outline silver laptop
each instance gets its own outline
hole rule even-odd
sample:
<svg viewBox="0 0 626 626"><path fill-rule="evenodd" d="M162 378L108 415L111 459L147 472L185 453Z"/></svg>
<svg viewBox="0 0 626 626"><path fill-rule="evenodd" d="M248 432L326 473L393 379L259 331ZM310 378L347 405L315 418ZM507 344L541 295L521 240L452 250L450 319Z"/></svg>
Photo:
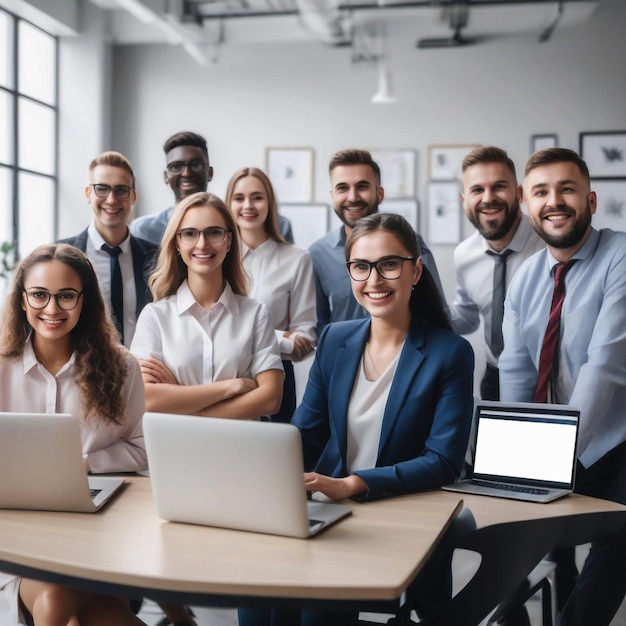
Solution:
<svg viewBox="0 0 626 626"><path fill-rule="evenodd" d="M142 419L151 481L158 515L166 520L303 538L310 537L352 512L350 507L333 503L307 502L304 484L302 451L299 430L290 424L198 417L147 412Z"/></svg>
<svg viewBox="0 0 626 626"><path fill-rule="evenodd" d="M0 509L16 509L79 512L96 512L124 483L124 478L88 476L82 457L82 446L77 418L68 414L0 413Z"/></svg>
<svg viewBox="0 0 626 626"><path fill-rule="evenodd" d="M442 487L447 490L509 498L537 502L548 502L569 494L574 488L579 411L573 407L566 405L491 402L483 401L477 404L475 410L475 433L473 466L465 480Z"/></svg>

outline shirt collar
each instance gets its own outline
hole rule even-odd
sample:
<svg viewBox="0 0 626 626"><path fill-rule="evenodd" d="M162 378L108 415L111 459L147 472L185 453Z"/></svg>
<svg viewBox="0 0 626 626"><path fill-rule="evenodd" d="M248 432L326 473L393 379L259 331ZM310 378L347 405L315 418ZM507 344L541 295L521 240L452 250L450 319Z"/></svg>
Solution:
<svg viewBox="0 0 626 626"><path fill-rule="evenodd" d="M195 306L202 308L197 302L188 285L186 279L180 286L177 291L177 313L181 315ZM214 306L221 306L234 315L239 313L239 305L237 299L228 282L226 282L225 287L220 297Z"/></svg>
<svg viewBox="0 0 626 626"><path fill-rule="evenodd" d="M589 236L583 245L571 258L575 260L585 260L592 256L599 242L600 232L593 228L592 228ZM548 267L551 273L553 267L559 263L553 256L547 248L546 249L547 253Z"/></svg>
<svg viewBox="0 0 626 626"><path fill-rule="evenodd" d="M333 242L333 247L340 247L345 248L345 244L347 239L344 225L343 224L336 230L331 232L332 237L331 238L332 244Z"/></svg>
<svg viewBox="0 0 626 626"><path fill-rule="evenodd" d="M487 253L492 254L500 254L505 250L510 250L513 252L519 252L523 250L532 229L528 218L526 214L522 214L522 215L515 232L510 242L500 253L496 253L485 238L481 236L483 250Z"/></svg>
<svg viewBox="0 0 626 626"><path fill-rule="evenodd" d="M41 365L38 360L35 353L31 338L29 338L25 344L22 357L25 375L32 370L32 369ZM75 363L75 352L73 352L67 364L61 369L59 373L71 366Z"/></svg>
<svg viewBox="0 0 626 626"><path fill-rule="evenodd" d="M100 250L105 243L107 243L103 238L101 234L97 230L95 224L95 220L92 220L88 228L88 235L96 250ZM130 253L130 231L128 230L126 238L118 245L122 249L122 253Z"/></svg>
<svg viewBox="0 0 626 626"><path fill-rule="evenodd" d="M275 251L278 245L276 241L270 237L268 239L254 249L251 248L241 241L242 253L242 258L245 258L247 256L260 256L266 258L270 257Z"/></svg>

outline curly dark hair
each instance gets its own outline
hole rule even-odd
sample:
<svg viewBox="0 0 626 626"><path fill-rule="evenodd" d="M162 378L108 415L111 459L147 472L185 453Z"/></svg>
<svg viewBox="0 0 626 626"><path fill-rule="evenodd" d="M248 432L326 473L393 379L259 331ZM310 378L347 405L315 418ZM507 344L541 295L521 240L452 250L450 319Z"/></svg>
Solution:
<svg viewBox="0 0 626 626"><path fill-rule="evenodd" d="M98 281L91 263L85 254L73 246L59 243L39 246L20 263L16 270L12 287L2 310L0 336L0 356L7 358L16 358L21 356L32 331L22 307L25 279L31 269L41 263L58 261L72 269L79 277L82 287L82 309L78 323L70 334L78 372L76 382L79 388L85 417L94 416L103 421L119 424L126 410L122 392L127 372L124 349L119 343L117 332L112 322L99 288Z"/></svg>

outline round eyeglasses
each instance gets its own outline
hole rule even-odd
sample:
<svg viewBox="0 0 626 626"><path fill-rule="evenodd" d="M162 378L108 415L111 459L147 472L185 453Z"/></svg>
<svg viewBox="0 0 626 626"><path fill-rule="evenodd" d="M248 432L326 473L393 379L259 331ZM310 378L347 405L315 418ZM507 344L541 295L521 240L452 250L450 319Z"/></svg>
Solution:
<svg viewBox="0 0 626 626"><path fill-rule="evenodd" d="M100 198L107 198L112 190L115 200L124 200L129 198L133 189L133 187L125 185L110 186L105 184L91 184L92 187L96 196Z"/></svg>
<svg viewBox="0 0 626 626"><path fill-rule="evenodd" d="M190 168L192 172L196 173L200 173L208 168L208 164L206 161L199 159L195 159L188 161L175 161L167 164L166 167L167 171L172 174L181 174L187 166Z"/></svg>
<svg viewBox="0 0 626 626"><path fill-rule="evenodd" d="M68 311L75 309L83 293L72 289L65 290L54 294L38 289L31 289L23 292L29 305L32 309L39 310L44 309L53 297L58 307L63 310Z"/></svg>
<svg viewBox="0 0 626 626"><path fill-rule="evenodd" d="M220 227L209 227L202 230L200 230L193 228L185 228L176 232L182 244L187 245L195 245L199 240L201 233L206 243L213 244L220 244L225 242L228 234L230 230Z"/></svg>
<svg viewBox="0 0 626 626"><path fill-rule="evenodd" d="M415 261L420 257L387 256L373 262L365 260L356 260L347 262L346 265L351 278L356 281L364 281L368 280L374 268L381 278L388 280L395 280L401 277L404 261Z"/></svg>

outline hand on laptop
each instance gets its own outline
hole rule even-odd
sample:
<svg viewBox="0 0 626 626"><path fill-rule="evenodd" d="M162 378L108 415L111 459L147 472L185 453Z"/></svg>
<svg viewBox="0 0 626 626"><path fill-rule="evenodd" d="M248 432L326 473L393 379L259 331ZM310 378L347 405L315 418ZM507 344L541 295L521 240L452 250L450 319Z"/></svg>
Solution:
<svg viewBox="0 0 626 626"><path fill-rule="evenodd" d="M314 492L321 492L329 498L333 500L339 500L351 497L364 492L368 490L367 484L357 475L352 475L342 478L333 478L314 472L304 473L305 487L307 491Z"/></svg>

